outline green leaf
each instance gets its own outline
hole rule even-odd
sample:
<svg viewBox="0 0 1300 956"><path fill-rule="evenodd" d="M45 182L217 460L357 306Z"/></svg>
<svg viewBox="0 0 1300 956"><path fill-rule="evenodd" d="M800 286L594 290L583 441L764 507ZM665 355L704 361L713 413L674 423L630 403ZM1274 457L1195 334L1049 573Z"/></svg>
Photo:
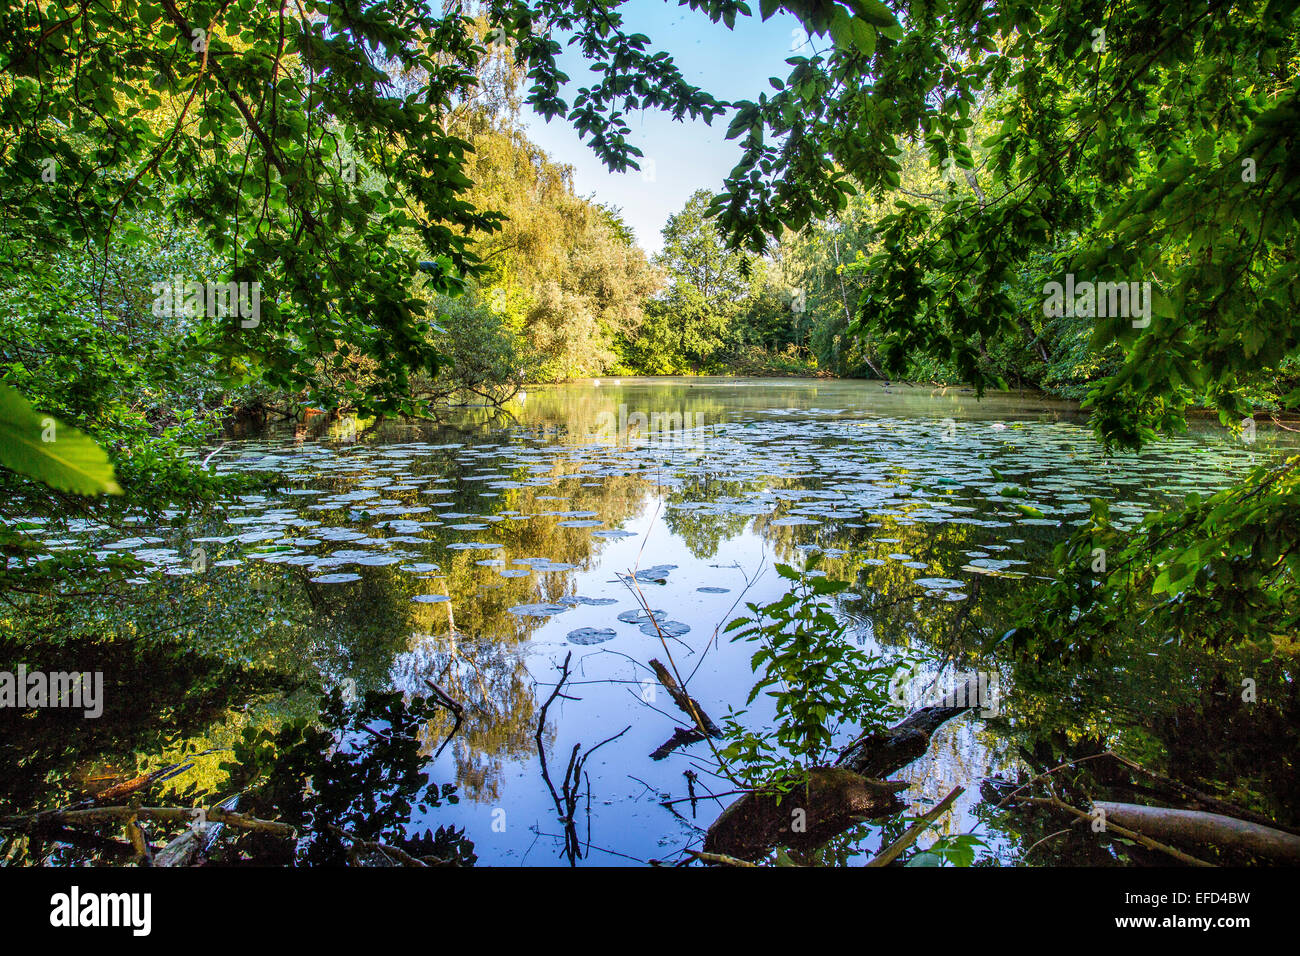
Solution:
<svg viewBox="0 0 1300 956"><path fill-rule="evenodd" d="M892 12L881 0L851 0L851 5L857 14L863 19L876 26L886 28L899 28L899 25Z"/></svg>
<svg viewBox="0 0 1300 956"><path fill-rule="evenodd" d="M87 435L50 417L37 413L22 395L10 387L0 385L0 465L42 482L55 489L84 495L121 494L122 490L115 480L114 470L105 452Z"/></svg>

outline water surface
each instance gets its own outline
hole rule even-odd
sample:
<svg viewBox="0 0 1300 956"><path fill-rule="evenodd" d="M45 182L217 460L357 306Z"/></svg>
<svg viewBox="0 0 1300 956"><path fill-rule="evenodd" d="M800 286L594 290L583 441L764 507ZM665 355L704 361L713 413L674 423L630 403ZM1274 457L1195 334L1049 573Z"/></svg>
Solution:
<svg viewBox="0 0 1300 956"><path fill-rule="evenodd" d="M553 776L561 775L574 745L589 748L627 728L586 762L577 824L586 863L679 862L725 803L706 796L731 789L701 743L654 762L649 755L686 721L654 683L646 664L670 652L699 702L719 721L749 694L751 646L732 644L718 629L748 601L768 602L785 591L774 562L801 566L815 553L823 571L852 585L837 601L853 640L869 650L923 661L909 692L913 702L960 670L982 669L998 678L999 713L959 718L940 731L927 755L902 772L910 805L921 810L959 784L967 788L945 830L979 829L997 862L1015 863L1033 842L1020 821L981 810L980 781L1022 771L1027 747L1047 733L1095 734L1145 753L1160 750L1165 714L1196 700L1202 688L1177 649L1145 649L1105 675L1066 669L1031 680L986 649L1032 582L1047 576L1050 547L1086 516L1092 497L1109 500L1116 523L1133 524L1154 507L1193 492L1211 493L1280 451L1271 432L1250 446L1209 424L1130 456L1104 456L1075 406L1014 393L975 398L969 391L861 382L705 379L610 379L529 390L502 415L468 408L447 424L390 422L361 435L337 425L274 431L229 443L212 461L221 470L265 470L283 475L277 491L243 497L200 522L50 523L45 545L52 551L93 544L101 561L126 552L147 561L129 596L80 609L121 636L187 654L191 675L215 693L158 685L142 696L135 677L109 674L108 733L65 722L33 764L66 791L95 771L164 762L185 743L224 747L243 728L312 713L317 688L339 687L348 697L387 687L425 696L432 681L465 707L465 723L446 745L451 714L430 720L423 738L433 780L456 785L460 802L417 812L411 827L463 826L483 864L563 864L560 821L540 769L536 741L539 713L568 654L572 680L550 707L543 737ZM835 850L837 861L872 852L902 824L860 827ZM661 616L668 646L638 612L635 587ZM13 802L50 796L31 783L9 792ZM743 719L753 726L771 717L760 700ZM191 772L219 779L214 757ZM694 791L701 801L660 805Z"/></svg>

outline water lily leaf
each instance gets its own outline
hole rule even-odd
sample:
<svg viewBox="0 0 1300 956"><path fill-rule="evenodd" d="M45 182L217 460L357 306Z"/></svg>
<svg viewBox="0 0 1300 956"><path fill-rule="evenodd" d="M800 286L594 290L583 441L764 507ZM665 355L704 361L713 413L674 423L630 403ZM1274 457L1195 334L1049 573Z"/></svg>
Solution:
<svg viewBox="0 0 1300 956"><path fill-rule="evenodd" d="M605 642L617 636L617 632L611 628L602 628L586 627L571 631L567 636L567 640L573 643L581 645L591 645Z"/></svg>

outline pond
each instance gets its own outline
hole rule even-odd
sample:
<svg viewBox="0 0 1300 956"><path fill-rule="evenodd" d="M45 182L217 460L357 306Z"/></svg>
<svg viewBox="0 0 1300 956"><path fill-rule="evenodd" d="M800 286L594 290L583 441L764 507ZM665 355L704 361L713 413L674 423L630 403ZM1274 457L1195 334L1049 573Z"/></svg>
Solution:
<svg viewBox="0 0 1300 956"><path fill-rule="evenodd" d="M277 473L276 487L195 515L127 516L110 527L96 520L30 515L50 553L90 546L101 566L127 554L143 561L125 590L79 600L5 627L47 628L52 663L105 671L104 717L92 723L45 712L7 740L5 803L27 809L69 802L93 780L129 775L201 750L176 786L220 786L222 753L243 730L315 715L321 689L337 688L346 701L387 688L427 697L430 681L463 709L460 723L443 707L421 725L419 748L432 781L454 785L456 801L411 810L410 830L462 827L482 865L679 863L730 798L706 744L684 747L657 761L649 756L688 721L655 683L648 661L671 655L700 705L717 721L746 706L752 649L720 630L749 603L775 601L789 586L773 565L802 566L816 554L820 571L850 585L833 600L858 647L920 662L898 715L966 672L988 673L998 688L995 706L944 725L925 755L900 773L913 814L960 786L967 788L938 830L980 834L986 863L1016 864L1054 826L991 809L980 783L1025 773L1046 742L1098 738L1167 767L1179 758L1181 735L1212 735L1203 703L1213 678L1191 650L1157 642L1129 647L1118 666L1051 665L1032 675L996 652L996 640L1033 582L1048 577L1050 548L1103 497L1121 525L1189 492L1211 493L1289 446L1264 427L1251 445L1210 423L1134 455L1105 456L1076 406L1012 392L977 398L967 390L854 381L624 378L529 389L501 413L465 408L444 424L388 422L368 433L325 422L232 440L211 457L215 469ZM569 654L571 678L548 708L541 738L557 789L575 744L586 751L616 734L585 762L576 805L580 855L564 855L563 827L538 759L538 719ZM837 844L828 862L860 862L903 825L897 820L858 827ZM1107 860L1077 841L1034 850L1036 863ZM761 697L741 720L761 726L772 714ZM658 630L640 612L637 591L660 616Z"/></svg>

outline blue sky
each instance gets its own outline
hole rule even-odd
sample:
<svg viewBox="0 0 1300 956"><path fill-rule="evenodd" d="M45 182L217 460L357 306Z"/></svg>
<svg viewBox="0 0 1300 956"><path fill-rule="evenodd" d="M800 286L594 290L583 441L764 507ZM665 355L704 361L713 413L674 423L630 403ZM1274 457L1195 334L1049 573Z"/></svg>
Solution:
<svg viewBox="0 0 1300 956"><path fill-rule="evenodd" d="M574 166L577 192L621 207L641 246L653 253L662 247L660 232L668 216L679 210L697 188L717 189L740 155L739 143L723 139L730 117L720 117L710 126L698 121L678 123L655 111L630 116L631 142L643 150L642 172L610 174L561 118L548 123L529 112L525 118L529 136L558 160ZM756 16L738 19L734 31L710 22L706 16L668 0L631 0L622 9L627 30L648 35L654 48L670 53L688 80L723 100L756 99L760 92L772 90L767 81L770 76L785 77L790 69L784 61L803 37L798 19L782 12L763 22L758 16L757 0L749 3ZM573 80L565 97L571 104L574 92L590 78L577 53L566 50L560 66Z"/></svg>

